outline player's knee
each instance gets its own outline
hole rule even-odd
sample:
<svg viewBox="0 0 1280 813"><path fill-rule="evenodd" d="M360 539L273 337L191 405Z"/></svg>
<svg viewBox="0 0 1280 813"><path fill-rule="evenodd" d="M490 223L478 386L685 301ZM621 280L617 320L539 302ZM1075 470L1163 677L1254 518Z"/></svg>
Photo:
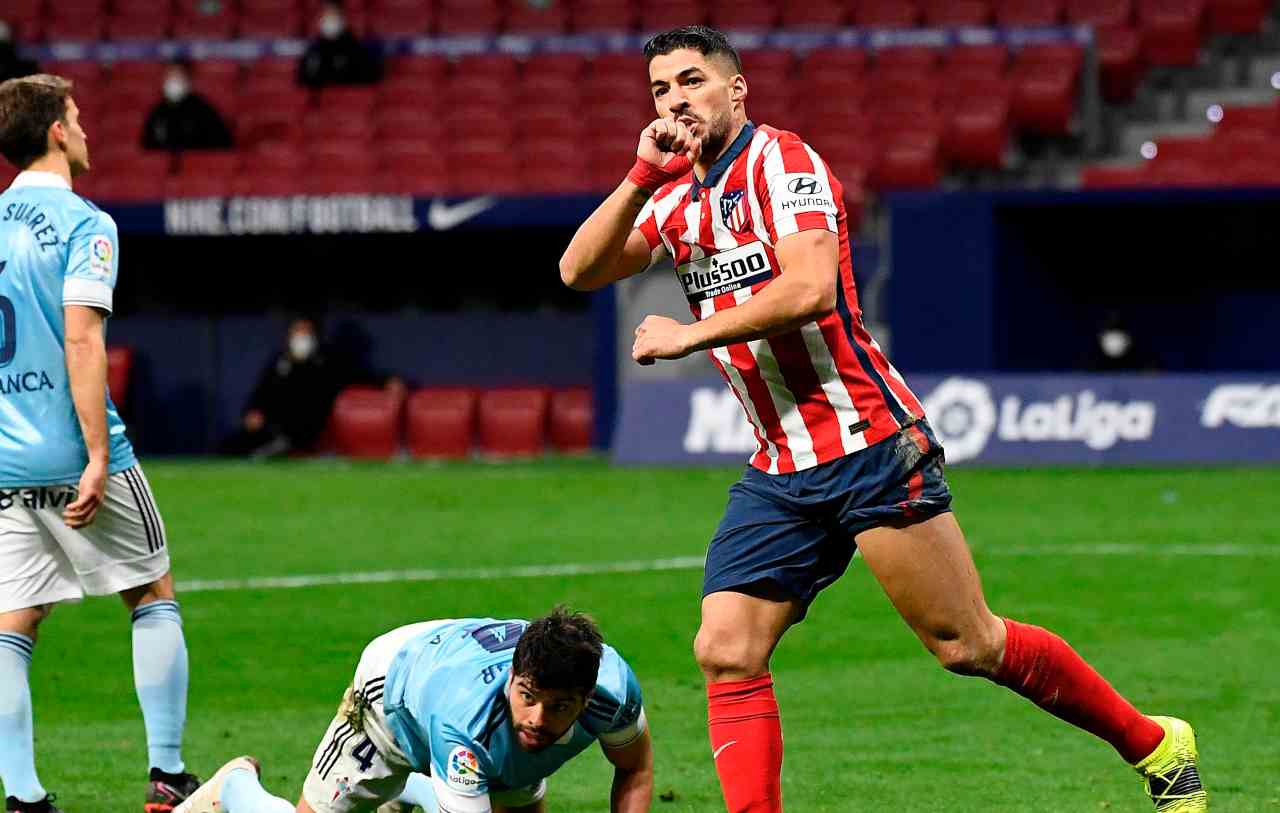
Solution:
<svg viewBox="0 0 1280 813"><path fill-rule="evenodd" d="M759 652L751 637L741 632L721 627L702 626L694 639L694 656L708 681L741 680L759 676L768 670L767 653Z"/></svg>

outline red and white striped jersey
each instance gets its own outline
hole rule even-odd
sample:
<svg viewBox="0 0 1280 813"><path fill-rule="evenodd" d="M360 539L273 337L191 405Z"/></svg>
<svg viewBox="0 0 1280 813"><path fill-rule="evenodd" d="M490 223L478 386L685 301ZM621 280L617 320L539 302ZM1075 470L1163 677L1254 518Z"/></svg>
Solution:
<svg viewBox="0 0 1280 813"><path fill-rule="evenodd" d="M759 442L750 464L769 474L804 470L857 451L895 434L901 427L923 416L923 407L864 327L855 288L842 186L816 152L793 133L748 123L700 184L693 172L657 190L635 222L647 241L655 263L669 256L696 319L745 303L781 273L774 248L780 239L807 229L825 229L839 236L837 310L794 331L768 338L711 349L711 357L742 404Z"/></svg>

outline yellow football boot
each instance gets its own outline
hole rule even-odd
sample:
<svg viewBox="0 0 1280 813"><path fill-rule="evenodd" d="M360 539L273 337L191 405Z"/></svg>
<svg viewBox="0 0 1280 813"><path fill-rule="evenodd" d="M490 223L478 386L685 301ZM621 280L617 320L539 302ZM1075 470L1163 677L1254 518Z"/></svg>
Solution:
<svg viewBox="0 0 1280 813"><path fill-rule="evenodd" d="M1200 813L1208 810L1207 795L1202 785L1198 770L1198 755L1194 731L1188 723L1177 718L1153 716L1149 717L1165 730L1165 737L1153 753L1134 766L1143 779L1148 793L1159 813Z"/></svg>

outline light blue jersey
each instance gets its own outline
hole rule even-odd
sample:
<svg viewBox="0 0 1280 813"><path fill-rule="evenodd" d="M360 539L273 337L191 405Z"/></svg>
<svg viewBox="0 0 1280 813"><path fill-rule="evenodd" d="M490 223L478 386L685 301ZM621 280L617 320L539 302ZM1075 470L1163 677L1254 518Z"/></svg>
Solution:
<svg viewBox="0 0 1280 813"><path fill-rule="evenodd" d="M77 483L88 459L66 372L64 305L84 305L110 312L118 270L118 235L114 219L71 191L64 178L52 173L22 172L0 197L0 488ZM108 395L106 411L110 441L110 474L133 467L137 462L120 416Z"/></svg>
<svg viewBox="0 0 1280 813"><path fill-rule="evenodd" d="M631 668L615 650L605 645L595 689L582 715L558 742L536 752L526 752L518 746L507 699L508 678L515 645L529 623L519 620L459 619L428 629L405 644L394 657L385 680L384 713L399 746L420 772L432 774L452 791L465 796L481 796L535 785L598 739L611 746L623 746L643 732L642 699L639 684Z"/></svg>

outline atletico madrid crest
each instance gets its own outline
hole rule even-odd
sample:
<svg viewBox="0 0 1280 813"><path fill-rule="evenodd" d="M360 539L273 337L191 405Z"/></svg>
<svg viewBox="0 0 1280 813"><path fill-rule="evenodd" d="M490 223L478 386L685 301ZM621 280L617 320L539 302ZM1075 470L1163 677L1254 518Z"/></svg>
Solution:
<svg viewBox="0 0 1280 813"><path fill-rule="evenodd" d="M725 192L720 199L720 208L723 221L728 228L735 232L745 232L748 228L748 215L747 206L743 199L745 190L737 190L730 192Z"/></svg>

